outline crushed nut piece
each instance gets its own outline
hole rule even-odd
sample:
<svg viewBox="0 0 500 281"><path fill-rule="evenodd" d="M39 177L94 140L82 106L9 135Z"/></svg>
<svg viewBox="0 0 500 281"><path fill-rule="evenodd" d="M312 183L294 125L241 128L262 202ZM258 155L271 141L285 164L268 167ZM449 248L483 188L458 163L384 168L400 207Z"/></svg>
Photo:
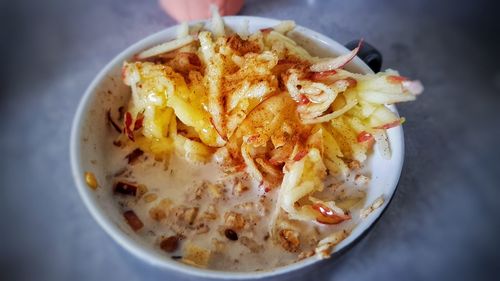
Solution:
<svg viewBox="0 0 500 281"><path fill-rule="evenodd" d="M158 206L166 210L170 209L171 205L172 207L173 202L169 198L165 198L163 199L159 202Z"/></svg>
<svg viewBox="0 0 500 281"><path fill-rule="evenodd" d="M194 207L190 208L184 206L180 206L173 209L174 213L175 216L177 220L176 222L181 224L185 224L192 225L194 222L198 213L199 208L198 207Z"/></svg>
<svg viewBox="0 0 500 281"><path fill-rule="evenodd" d="M223 197L223 186L219 184L214 184L208 183L207 185L210 196L214 199L219 199Z"/></svg>
<svg viewBox="0 0 500 281"><path fill-rule="evenodd" d="M165 251L170 253L176 251L178 247L179 242L179 238L176 236L171 236L164 239L160 242L160 248Z"/></svg>
<svg viewBox="0 0 500 281"><path fill-rule="evenodd" d="M255 253L259 252L263 250L263 246L259 244L254 240L246 236L242 236L240 239L241 243L249 249L250 249L251 252Z"/></svg>
<svg viewBox="0 0 500 281"><path fill-rule="evenodd" d="M94 174L90 172L85 172L84 174L85 180L87 184L90 188L94 190L97 189L98 185L98 183Z"/></svg>
<svg viewBox="0 0 500 281"><path fill-rule="evenodd" d="M196 234L201 234L208 233L210 229L207 224L202 223L196 226Z"/></svg>
<svg viewBox="0 0 500 281"><path fill-rule="evenodd" d="M309 251L304 251L299 254L298 259L298 260L302 260L309 257L313 256L315 253L315 251L313 250L307 250Z"/></svg>
<svg viewBox="0 0 500 281"><path fill-rule="evenodd" d="M225 213L224 220L225 220L225 224L226 226L235 230L242 230L245 225L245 220L241 214L234 212L230 212L232 211Z"/></svg>
<svg viewBox="0 0 500 281"><path fill-rule="evenodd" d="M238 181L234 187L233 190L233 194L236 196L240 196L245 192L249 190L248 186L244 185L239 181Z"/></svg>
<svg viewBox="0 0 500 281"><path fill-rule="evenodd" d="M244 229L248 230L253 231L254 227L260 222L261 218L260 216L254 215L249 215L249 216L246 221L244 228Z"/></svg>
<svg viewBox="0 0 500 281"><path fill-rule="evenodd" d="M245 202L240 204L239 204L234 207L237 209L239 209L247 211L252 211L256 209L257 209L256 203L254 202Z"/></svg>
<svg viewBox="0 0 500 281"><path fill-rule="evenodd" d="M142 221L139 218L134 211L130 210L125 212L124 211L123 215L125 219L131 228L135 231L137 231L141 229L144 225Z"/></svg>
<svg viewBox="0 0 500 281"><path fill-rule="evenodd" d="M212 246L215 252L220 253L224 252L224 251L226 247L227 243L225 243L215 238L212 238Z"/></svg>
<svg viewBox="0 0 500 281"><path fill-rule="evenodd" d="M369 177L362 175L356 175L354 179L354 182L356 185L363 186L369 183L370 179Z"/></svg>
<svg viewBox="0 0 500 281"><path fill-rule="evenodd" d="M279 231L279 242L282 247L286 250L290 252L294 252L298 251L300 245L299 234L298 232L290 229L283 229Z"/></svg>
<svg viewBox="0 0 500 281"><path fill-rule="evenodd" d="M348 162L348 167L352 170L360 169L361 165L359 161L355 160L351 160L353 161Z"/></svg>
<svg viewBox="0 0 500 281"><path fill-rule="evenodd" d="M144 196L144 200L146 203L150 203L156 200L157 200L158 197L157 194L153 193L149 193Z"/></svg>
<svg viewBox="0 0 500 281"><path fill-rule="evenodd" d="M186 210L185 215L186 221L191 225L192 225L198 213L199 208L195 207L197 208L188 208L190 209Z"/></svg>
<svg viewBox="0 0 500 281"><path fill-rule="evenodd" d="M167 198L163 198L157 205L153 207L149 210L149 214L152 219L158 221L165 219L170 212L172 201Z"/></svg>
<svg viewBox="0 0 500 281"><path fill-rule="evenodd" d="M331 234L325 238L321 240L315 250L315 253L321 258L326 258L330 257L332 249L339 243L347 237L349 233L347 231L343 230L342 231L338 231Z"/></svg>
<svg viewBox="0 0 500 281"><path fill-rule="evenodd" d="M216 220L218 216L218 214L214 204L210 204L207 208L207 210L202 214L201 219L204 220Z"/></svg>
<svg viewBox="0 0 500 281"><path fill-rule="evenodd" d="M252 213L256 215L263 216L265 213L265 207L259 202L260 203L254 202L245 202L239 204L234 207L235 209L240 210L244 212Z"/></svg>
<svg viewBox="0 0 500 281"><path fill-rule="evenodd" d="M160 221L166 218L167 215L165 211L161 208L157 206L153 207L149 210L149 214L152 219L156 221Z"/></svg>
<svg viewBox="0 0 500 281"><path fill-rule="evenodd" d="M383 205L384 201L384 197L383 196L379 196L369 207L366 208L361 210L360 215L361 218L365 218L378 208Z"/></svg>
<svg viewBox="0 0 500 281"><path fill-rule="evenodd" d="M148 189L146 185L140 184L137 187L137 192L136 196L139 198L140 198L149 191L148 190Z"/></svg>
<svg viewBox="0 0 500 281"><path fill-rule="evenodd" d="M188 201L192 202L201 199L204 193L206 188L206 184L204 183L202 184L198 184L193 188L195 188L194 192L192 192L188 193Z"/></svg>
<svg viewBox="0 0 500 281"><path fill-rule="evenodd" d="M184 255L182 259L183 262L187 264L199 267L203 267L203 268L207 267L210 258L210 254L211 254L209 250L198 246L192 243L189 243L185 245L184 250Z"/></svg>

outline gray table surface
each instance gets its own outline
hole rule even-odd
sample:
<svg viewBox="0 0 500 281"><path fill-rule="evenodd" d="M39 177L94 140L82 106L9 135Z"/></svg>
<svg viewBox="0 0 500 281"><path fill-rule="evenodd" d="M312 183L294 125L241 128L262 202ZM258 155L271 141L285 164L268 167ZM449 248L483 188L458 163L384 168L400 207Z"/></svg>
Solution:
<svg viewBox="0 0 500 281"><path fill-rule="evenodd" d="M293 275L298 280L446 280L495 279L500 263L500 163L500 130L498 114L500 95L499 25L495 13L499 9L486 1L385 1L302 1L248 0L240 14L289 19L343 42L363 37L385 55L384 67L398 69L404 75L421 79L427 88L417 102L401 105L400 112L409 119L404 126L406 137L406 159L398 190L390 207L368 236L340 258L326 261ZM0 22L2 63L0 77L0 146L2 158L0 170L0 280L177 280L193 278L155 268L137 259L119 247L93 220L77 194L70 172L68 151L71 121L84 90L99 70L119 52L135 41L175 23L162 12L155 1L111 0L52 1L0 1Z"/></svg>

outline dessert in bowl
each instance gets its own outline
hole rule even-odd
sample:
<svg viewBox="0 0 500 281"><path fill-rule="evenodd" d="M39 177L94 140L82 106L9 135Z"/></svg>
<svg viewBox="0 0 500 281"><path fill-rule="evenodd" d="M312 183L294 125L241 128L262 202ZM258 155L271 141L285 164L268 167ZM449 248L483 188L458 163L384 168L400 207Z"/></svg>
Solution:
<svg viewBox="0 0 500 281"><path fill-rule="evenodd" d="M327 37L289 22L255 17L215 17L211 21L183 24L155 34L128 48L107 65L90 85L78 109L73 126L71 145L72 168L79 192L94 218L117 242L134 254L155 265L200 276L230 278L254 278L287 272L329 257L359 238L379 217L395 191L403 163L404 145L400 118L393 103L413 100L422 89L418 82L409 80L390 70L374 74L356 55L361 45L351 51Z"/></svg>

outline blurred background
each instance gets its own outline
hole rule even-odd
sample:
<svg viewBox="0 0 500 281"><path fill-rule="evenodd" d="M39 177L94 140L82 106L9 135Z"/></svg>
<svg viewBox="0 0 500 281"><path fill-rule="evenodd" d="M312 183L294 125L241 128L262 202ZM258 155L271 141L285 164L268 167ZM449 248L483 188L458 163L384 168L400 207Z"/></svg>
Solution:
<svg viewBox="0 0 500 281"><path fill-rule="evenodd" d="M398 69L402 75L420 79L427 89L417 102L399 105L400 113L408 119L405 124L406 150L405 165L398 189L388 210L369 234L346 254L337 259L325 261L293 275L298 280L499 280L500 250L500 130L498 113L500 108L500 30L498 1L460 1L342 0L322 1L246 0L239 14L294 20L299 24L324 34L342 43L363 37L383 53L384 67ZM84 0L8 1L0 1L0 49L2 56L0 83L0 213L2 217L0 237L0 280L184 280L188 277L154 268L130 255L113 242L93 220L77 194L69 167L69 137L72 119L83 92L100 69L117 54L139 39L175 24L175 20L166 14L156 1L112 0Z"/></svg>

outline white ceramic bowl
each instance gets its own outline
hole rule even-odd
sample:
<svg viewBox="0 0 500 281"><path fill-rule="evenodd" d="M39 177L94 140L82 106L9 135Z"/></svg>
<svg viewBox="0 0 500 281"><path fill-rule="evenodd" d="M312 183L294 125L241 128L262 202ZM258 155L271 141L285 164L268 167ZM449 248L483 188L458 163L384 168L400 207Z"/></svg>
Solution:
<svg viewBox="0 0 500 281"><path fill-rule="evenodd" d="M123 62L142 50L152 46L176 38L176 25L152 35L131 46L117 56L100 72L87 89L78 107L72 128L70 150L72 171L80 196L92 215L102 228L119 244L136 256L153 265L163 268L201 277L233 279L252 279L272 276L300 269L317 262L316 258L312 257L293 264L268 271L250 272L229 272L195 268L173 260L167 255L135 234L125 222L112 196L110 178L106 176L108 169L106 162L110 139L106 119L107 108L116 108L125 104L129 97L129 90L121 81L121 67ZM366 205L370 205L376 198L383 194L385 200L384 204L358 225L347 238L334 248L334 254L339 252L362 236L378 218L387 206L395 191L403 165L404 151L403 129L399 126L388 131L392 152L392 160L384 160L376 150L370 160L372 181L368 191ZM344 46L325 36L303 27L299 26L289 35L313 54L320 56L336 55L349 52ZM226 25L237 31L248 19L250 32L263 28L271 27L279 23L278 20L256 17L237 16L224 18ZM372 73L368 66L356 57L346 68L351 71L361 73ZM95 192L87 187L84 177L84 171L92 171L101 186ZM395 107L390 108L396 112Z"/></svg>

